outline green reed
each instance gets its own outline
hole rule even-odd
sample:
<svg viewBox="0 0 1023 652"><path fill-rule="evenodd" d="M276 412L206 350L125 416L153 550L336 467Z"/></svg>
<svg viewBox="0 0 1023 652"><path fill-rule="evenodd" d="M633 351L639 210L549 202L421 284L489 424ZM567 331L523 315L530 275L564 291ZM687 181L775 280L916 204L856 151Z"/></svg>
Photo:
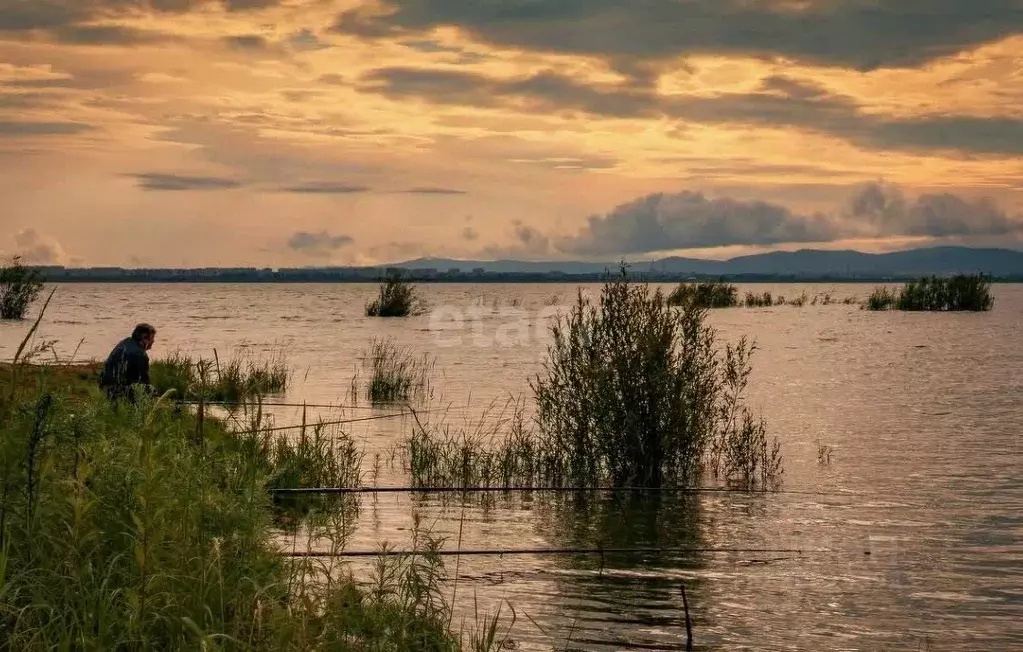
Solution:
<svg viewBox="0 0 1023 652"><path fill-rule="evenodd" d="M408 347L399 345L392 339L373 339L367 359L369 366L370 377L366 390L367 397L376 404L427 400L431 395L431 376L435 367L435 361L426 355L418 356Z"/></svg>
<svg viewBox="0 0 1023 652"><path fill-rule="evenodd" d="M697 308L725 308L738 306L738 289L733 285L721 282L703 282L699 283L682 283L668 296L667 303L674 306L691 306Z"/></svg>
<svg viewBox="0 0 1023 652"><path fill-rule="evenodd" d="M968 311L979 312L992 310L994 303L991 288L990 276L961 274L948 277L926 277L906 283L898 292L890 288L876 287L864 306L867 310L936 311Z"/></svg>

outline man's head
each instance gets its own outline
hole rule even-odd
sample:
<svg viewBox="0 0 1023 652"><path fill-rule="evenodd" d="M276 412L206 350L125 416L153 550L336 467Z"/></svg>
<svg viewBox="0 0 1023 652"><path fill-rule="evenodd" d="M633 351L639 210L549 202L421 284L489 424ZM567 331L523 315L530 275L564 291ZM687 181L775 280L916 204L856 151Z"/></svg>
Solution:
<svg viewBox="0 0 1023 652"><path fill-rule="evenodd" d="M155 340L156 332L155 327L145 323L139 323L134 329L132 335L132 339L136 341L143 349L147 351L151 349Z"/></svg>

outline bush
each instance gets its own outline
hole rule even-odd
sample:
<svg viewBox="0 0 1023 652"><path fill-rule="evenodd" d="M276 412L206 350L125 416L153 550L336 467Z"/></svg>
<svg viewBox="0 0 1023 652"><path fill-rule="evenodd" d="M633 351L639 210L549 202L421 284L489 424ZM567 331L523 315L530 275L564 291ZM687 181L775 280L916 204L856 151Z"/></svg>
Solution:
<svg viewBox="0 0 1023 652"><path fill-rule="evenodd" d="M399 270L389 270L387 277L380 285L378 298L367 305L365 314L369 317L402 317L419 315L426 311L425 303L417 294L416 286L407 279L404 273Z"/></svg>
<svg viewBox="0 0 1023 652"><path fill-rule="evenodd" d="M399 453L414 484L516 486L693 486L708 472L746 488L775 486L782 472L778 441L767 438L766 425L745 406L743 397L750 373L749 360L755 348L743 339L736 345L717 348L714 331L704 323L706 311L686 303L681 310L669 306L661 291L630 283L623 268L622 277L610 279L604 286L597 306L579 295L572 312L552 325L553 342L549 345L545 371L532 382L537 411L530 425L523 406L516 402L511 409L459 428L416 421L416 428Z"/></svg>
<svg viewBox="0 0 1023 652"><path fill-rule="evenodd" d="M738 290L734 285L723 283L702 282L697 284L681 283L668 298L667 303L674 306L691 306L697 308L723 308L734 307L738 305Z"/></svg>
<svg viewBox="0 0 1023 652"><path fill-rule="evenodd" d="M743 339L738 345L717 349L714 330L704 323L705 311L691 302L682 304L683 310L672 310L659 291L651 292L647 286L629 283L624 268L621 277L605 283L598 306L594 306L580 296L571 314L554 324L544 373L533 385L537 403L537 423L543 448L556 450L565 464L567 474L575 483L653 486L696 483L705 468L723 472L730 481L773 481L780 472L780 464L762 458L761 477L742 477L751 466L729 458L743 442L759 446L765 427L743 404L743 394L750 370L749 358L754 348Z"/></svg>
<svg viewBox="0 0 1023 652"><path fill-rule="evenodd" d="M9 264L0 269L0 319L23 319L31 304L37 299L43 288L43 278L39 271L22 265L20 257L15 256Z"/></svg>

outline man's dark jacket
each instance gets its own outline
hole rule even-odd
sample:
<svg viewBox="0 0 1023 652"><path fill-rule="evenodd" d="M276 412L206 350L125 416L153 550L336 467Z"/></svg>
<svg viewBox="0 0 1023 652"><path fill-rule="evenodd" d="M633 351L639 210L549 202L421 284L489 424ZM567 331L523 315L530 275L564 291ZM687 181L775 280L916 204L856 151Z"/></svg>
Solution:
<svg viewBox="0 0 1023 652"><path fill-rule="evenodd" d="M147 389L150 385L148 354L137 341L129 337L118 344L113 350L108 357L100 377L100 386L106 390L111 397L128 395L130 387L137 384L145 385Z"/></svg>

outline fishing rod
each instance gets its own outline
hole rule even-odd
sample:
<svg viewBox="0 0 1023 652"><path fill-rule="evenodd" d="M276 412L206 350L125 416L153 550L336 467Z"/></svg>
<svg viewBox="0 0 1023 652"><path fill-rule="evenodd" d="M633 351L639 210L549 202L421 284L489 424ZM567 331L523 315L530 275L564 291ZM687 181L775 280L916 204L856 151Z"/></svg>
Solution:
<svg viewBox="0 0 1023 652"><path fill-rule="evenodd" d="M191 406L197 406L202 405L216 407L289 407L300 408L333 409L341 411L350 410L376 410L382 408L378 406L366 406L335 404L323 404L276 402L246 401L210 401L184 400L182 401L176 401L177 404Z"/></svg>
<svg viewBox="0 0 1023 652"><path fill-rule="evenodd" d="M503 493L507 492L536 493L679 493L702 494L789 495L828 497L854 497L854 494L804 491L782 491L728 488L674 487L577 487L555 486L474 486L469 487L447 486L401 486L399 487L323 487L301 488L269 488L269 493L276 495L338 495L371 494L430 493Z"/></svg>
<svg viewBox="0 0 1023 652"><path fill-rule="evenodd" d="M398 557L435 555L445 557L462 556L549 555L596 555L633 554L791 554L797 555L830 553L835 551L823 549L817 549L805 551L801 549L740 548L722 547L687 548L660 547L605 548L595 547L581 547L577 548L532 548L443 550L427 551L382 549L373 551L364 550L331 552L321 551L281 551L282 556L297 558L339 558Z"/></svg>
<svg viewBox="0 0 1023 652"><path fill-rule="evenodd" d="M409 413L403 412L395 413L366 417L329 421L324 421L287 426L263 427L247 430L230 431L233 434L258 434L262 433L304 429L313 429L326 426L339 425L343 425L395 418L405 416Z"/></svg>

